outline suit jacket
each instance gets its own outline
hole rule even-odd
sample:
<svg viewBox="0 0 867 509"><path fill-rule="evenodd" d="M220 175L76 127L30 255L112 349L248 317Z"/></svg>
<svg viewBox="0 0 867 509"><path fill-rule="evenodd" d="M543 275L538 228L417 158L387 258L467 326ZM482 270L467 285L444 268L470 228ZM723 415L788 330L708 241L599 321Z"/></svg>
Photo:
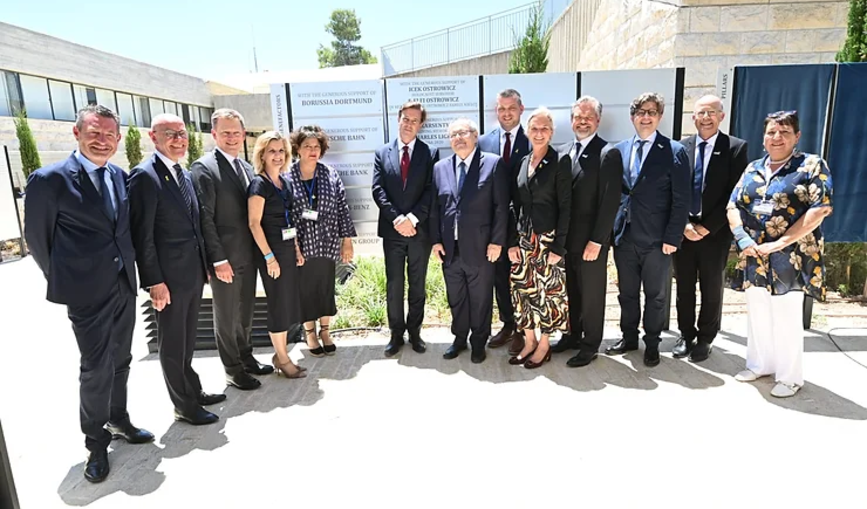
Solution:
<svg viewBox="0 0 867 509"><path fill-rule="evenodd" d="M515 186L512 192L513 216L517 221L517 227L510 236L510 248L518 245L517 230L526 231L529 226L538 234L554 231L554 240L549 247L551 251L561 256L566 254L566 241L569 227L572 202L571 183L571 174L572 162L569 155L559 155L555 149L549 146L547 154L535 170L532 177L528 177L531 154L524 157L519 168Z"/></svg>
<svg viewBox="0 0 867 509"><path fill-rule="evenodd" d="M227 259L233 267L253 263L256 248L248 225L247 198L247 190L230 163L222 154L215 149L193 163L190 169L200 208L201 229L205 245L209 271L213 274L213 263ZM246 161L240 160L250 183L253 177L252 167Z"/></svg>
<svg viewBox="0 0 867 509"><path fill-rule="evenodd" d="M710 231L712 235L720 231L724 235L731 236L726 215L726 208L733 189L737 185L748 163L748 145L746 141L739 138L729 136L719 131L704 178L704 189L702 195L702 215L700 219L690 217L690 221L702 225ZM682 141L688 156L690 168L695 169L695 163L697 136L693 135Z"/></svg>
<svg viewBox="0 0 867 509"><path fill-rule="evenodd" d="M398 140L394 141L379 148L375 152L372 186L373 198L379 208L378 235L383 238L401 240L406 239L394 229L393 222L399 216L411 213L419 220L416 226L417 238L428 240L428 218L431 196L430 192L433 166L439 159L439 152L437 148L432 148L417 138L410 159L410 167L405 189L402 181L400 165L401 155Z"/></svg>
<svg viewBox="0 0 867 509"><path fill-rule="evenodd" d="M530 153L531 147L522 126L519 125L517 133L512 141L512 152L509 163L507 167L510 180L516 177L518 169L524 156ZM479 137L478 144L478 149L490 153L502 156L500 153L500 138L502 131L502 127L498 127L490 131Z"/></svg>
<svg viewBox="0 0 867 509"><path fill-rule="evenodd" d="M190 172L184 170L180 177L186 180L191 192L193 212L188 209L178 184L167 167L158 156L154 155L132 170L130 175L129 192L131 203L131 222L133 241L136 252L139 275L142 287L146 289L160 283L165 283L171 291L194 291L199 280L196 276L197 271L206 279L207 262L199 221L199 205L192 186Z"/></svg>
<svg viewBox="0 0 867 509"><path fill-rule="evenodd" d="M481 151L477 148L467 171L467 175L461 193L457 193L456 167L458 163L455 155L434 164L432 187L432 200L430 216L430 232L433 244L442 243L446 252L445 265L451 265L455 250L455 224L458 226L458 244L462 260L473 267L487 263L487 245L494 244L505 248L509 212L508 183L504 176L507 169L499 156Z"/></svg>
<svg viewBox="0 0 867 509"><path fill-rule="evenodd" d="M621 154L597 134L587 145L582 154L572 162L571 173L572 181L572 202L570 223L566 246L569 253L582 254L588 242L592 241L604 247L609 246L615 217L620 203L622 168ZM563 145L558 149L562 155L571 154L577 142L573 141Z"/></svg>
<svg viewBox="0 0 867 509"><path fill-rule="evenodd" d="M683 238L683 231L688 218L690 202L691 175L687 153L683 146L657 132L655 141L651 146L635 183L631 187L629 182L631 153L633 138L622 141L615 146L622 154L622 188L620 206L616 215L614 228L615 244L619 246L629 221L629 239L641 248L661 247L665 243L679 248Z"/></svg>
<svg viewBox="0 0 867 509"><path fill-rule="evenodd" d="M74 154L65 160L40 169L29 175L25 198L25 237L31 253L47 280L47 301L76 307L102 303L117 285L119 260L123 262L122 276L127 278L133 290L137 287L134 269L135 255L130 231L129 202L126 188L127 176L121 168L110 163L117 206L116 219L110 217L104 208L101 196Z"/></svg>

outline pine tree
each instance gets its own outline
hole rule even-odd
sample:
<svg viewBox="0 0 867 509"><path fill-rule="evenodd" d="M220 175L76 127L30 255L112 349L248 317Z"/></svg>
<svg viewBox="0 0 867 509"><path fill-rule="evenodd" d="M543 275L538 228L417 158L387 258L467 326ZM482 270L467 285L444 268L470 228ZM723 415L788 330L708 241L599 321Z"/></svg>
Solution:
<svg viewBox="0 0 867 509"><path fill-rule="evenodd" d="M541 73L546 71L548 63L547 56L550 44L550 34L548 25L545 21L542 3L540 1L532 10L524 35L516 42L516 46L510 55L509 74Z"/></svg>
<svg viewBox="0 0 867 509"><path fill-rule="evenodd" d="M850 0L847 37L843 47L837 54L836 59L839 62L867 62L867 0Z"/></svg>
<svg viewBox="0 0 867 509"><path fill-rule="evenodd" d="M376 63L377 59L365 48L353 44L361 39L360 25L361 21L356 15L354 9L337 9L332 12L329 22L325 27L327 33L331 34L336 40L331 42L331 48L320 45L317 52L320 68Z"/></svg>
<svg viewBox="0 0 867 509"><path fill-rule="evenodd" d="M195 130L194 126L191 124L186 127L189 134L189 138L187 164L188 168L197 160L203 156L203 143L201 133Z"/></svg>
<svg viewBox="0 0 867 509"><path fill-rule="evenodd" d="M125 140L125 151L129 166L130 169L134 168L141 162L143 158L141 144L141 135L137 127L130 125Z"/></svg>
<svg viewBox="0 0 867 509"><path fill-rule="evenodd" d="M22 164L22 168L25 179L34 171L38 169L42 166L36 143L28 122L26 111L22 108L17 111L14 121L17 136L19 143L19 151Z"/></svg>

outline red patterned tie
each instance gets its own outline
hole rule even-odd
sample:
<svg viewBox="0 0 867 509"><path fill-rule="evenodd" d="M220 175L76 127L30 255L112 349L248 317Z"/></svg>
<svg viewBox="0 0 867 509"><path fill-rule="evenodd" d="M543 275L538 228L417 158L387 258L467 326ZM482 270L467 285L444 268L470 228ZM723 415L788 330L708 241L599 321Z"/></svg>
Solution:
<svg viewBox="0 0 867 509"><path fill-rule="evenodd" d="M404 188L405 188L408 177L408 175L410 164L409 149L406 144L403 148L403 152L402 157L400 163L401 175Z"/></svg>
<svg viewBox="0 0 867 509"><path fill-rule="evenodd" d="M512 147L510 138L511 134L510 132L505 132L505 136L506 138L505 143L503 149L502 158L507 166L510 162L511 150Z"/></svg>

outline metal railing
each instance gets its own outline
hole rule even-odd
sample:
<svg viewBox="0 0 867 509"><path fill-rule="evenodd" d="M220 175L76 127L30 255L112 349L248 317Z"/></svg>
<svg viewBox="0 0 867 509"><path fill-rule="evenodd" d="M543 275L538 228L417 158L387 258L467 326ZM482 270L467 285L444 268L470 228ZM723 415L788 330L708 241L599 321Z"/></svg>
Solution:
<svg viewBox="0 0 867 509"><path fill-rule="evenodd" d="M548 28L573 0L539 0L482 18L385 46L381 47L381 59L386 76L427 68L448 63L511 50L525 31L533 10L541 2L544 22Z"/></svg>

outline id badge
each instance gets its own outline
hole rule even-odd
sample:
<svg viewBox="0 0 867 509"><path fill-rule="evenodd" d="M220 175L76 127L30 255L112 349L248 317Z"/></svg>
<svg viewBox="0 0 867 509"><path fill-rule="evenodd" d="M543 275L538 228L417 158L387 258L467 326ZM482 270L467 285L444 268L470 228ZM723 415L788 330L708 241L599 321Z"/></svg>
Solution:
<svg viewBox="0 0 867 509"><path fill-rule="evenodd" d="M291 240L295 238L296 238L296 229L294 228L283 228L282 231L282 239L285 241Z"/></svg>
<svg viewBox="0 0 867 509"><path fill-rule="evenodd" d="M302 218L312 221L317 221L318 219L318 211L310 209L305 209L302 214Z"/></svg>
<svg viewBox="0 0 867 509"><path fill-rule="evenodd" d="M753 207L753 213L759 215L772 215L774 208L774 202L766 200L762 200L755 203Z"/></svg>

